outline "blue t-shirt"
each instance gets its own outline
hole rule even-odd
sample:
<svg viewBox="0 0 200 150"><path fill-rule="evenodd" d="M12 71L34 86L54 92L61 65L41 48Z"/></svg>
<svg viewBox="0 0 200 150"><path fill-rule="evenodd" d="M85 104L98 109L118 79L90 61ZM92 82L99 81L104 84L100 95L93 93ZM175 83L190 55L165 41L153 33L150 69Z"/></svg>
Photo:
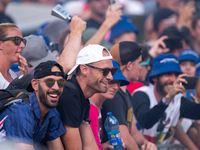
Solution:
<svg viewBox="0 0 200 150"><path fill-rule="evenodd" d="M38 148L37 147L40 143L43 137L44 137L44 141L50 141L54 140L66 132L66 130L60 119L60 115L57 111L56 108L51 108L47 114L46 114L44 122L42 126L41 125L41 113L37 98L36 97L35 92L34 92L30 95L29 100L30 98L30 104L21 101L19 102L14 103L7 108L1 113L0 114L0 123L2 126L0 125L0 142L2 138L1 132L2 133L6 133L6 138L10 139L16 142L29 144L34 146L34 148Z"/></svg>

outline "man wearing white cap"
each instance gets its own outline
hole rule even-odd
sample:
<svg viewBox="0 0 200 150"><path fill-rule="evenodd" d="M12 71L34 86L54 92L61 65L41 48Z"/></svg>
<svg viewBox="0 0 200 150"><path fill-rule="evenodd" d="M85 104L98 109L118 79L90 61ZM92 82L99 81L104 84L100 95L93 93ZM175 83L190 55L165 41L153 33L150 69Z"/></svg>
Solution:
<svg viewBox="0 0 200 150"><path fill-rule="evenodd" d="M76 65L69 71L68 75L75 73L77 75L73 75L71 79L68 80L66 85L60 98L59 103L57 108L60 113L62 121L67 131L66 133L61 136L62 140L65 146L65 149L98 149L94 136L91 129L90 124L89 126L90 121L88 120L90 107L89 99L93 94L98 93L103 93L107 92L108 84L113 78L112 76L116 73L117 69L113 68L112 61L112 57L109 51L105 47L98 45L89 45L83 48L78 54L76 61Z"/></svg>

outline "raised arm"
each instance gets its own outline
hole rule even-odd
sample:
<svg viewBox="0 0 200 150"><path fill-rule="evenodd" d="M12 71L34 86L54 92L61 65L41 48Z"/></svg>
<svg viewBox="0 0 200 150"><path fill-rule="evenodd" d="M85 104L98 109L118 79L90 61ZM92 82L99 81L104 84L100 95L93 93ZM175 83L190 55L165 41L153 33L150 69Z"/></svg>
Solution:
<svg viewBox="0 0 200 150"><path fill-rule="evenodd" d="M116 7L115 9L111 10L111 7L109 6L107 11L106 12L106 18L105 20L102 24L98 30L92 37L85 45L86 47L89 44L101 44L101 43L104 38L106 34L112 27L114 25L118 22L121 18L122 13L121 6Z"/></svg>
<svg viewBox="0 0 200 150"><path fill-rule="evenodd" d="M70 33L68 42L63 51L58 60L58 63L63 66L64 72L68 73L70 70L75 64L77 55L80 50L81 40L82 34L86 27L86 22L82 20L82 19L77 16L73 16L73 17L69 26L70 26Z"/></svg>

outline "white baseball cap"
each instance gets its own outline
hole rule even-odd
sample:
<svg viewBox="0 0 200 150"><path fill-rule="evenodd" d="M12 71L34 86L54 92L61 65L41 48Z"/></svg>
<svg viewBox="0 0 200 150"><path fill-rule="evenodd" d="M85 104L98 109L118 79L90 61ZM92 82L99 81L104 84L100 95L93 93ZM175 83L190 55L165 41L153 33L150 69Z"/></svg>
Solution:
<svg viewBox="0 0 200 150"><path fill-rule="evenodd" d="M96 44L89 44L89 45L81 49L76 59L76 64L68 73L68 75L72 74L76 69L79 65L83 64L87 64L100 61L109 59L113 59L113 58L107 48L104 47L100 45ZM103 56L103 50L106 50L108 52L109 56Z"/></svg>

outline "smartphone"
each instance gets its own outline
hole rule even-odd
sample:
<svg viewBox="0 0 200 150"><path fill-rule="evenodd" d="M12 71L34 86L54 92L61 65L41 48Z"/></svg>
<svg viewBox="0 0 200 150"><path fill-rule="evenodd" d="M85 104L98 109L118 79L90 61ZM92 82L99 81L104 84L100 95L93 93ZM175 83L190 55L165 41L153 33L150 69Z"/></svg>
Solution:
<svg viewBox="0 0 200 150"><path fill-rule="evenodd" d="M120 5L119 2L119 0L110 0L111 10L112 8L112 10Z"/></svg>
<svg viewBox="0 0 200 150"><path fill-rule="evenodd" d="M198 79L198 77L182 77L187 80L188 83L187 84L183 83L182 84L185 88L186 89L195 89Z"/></svg>

